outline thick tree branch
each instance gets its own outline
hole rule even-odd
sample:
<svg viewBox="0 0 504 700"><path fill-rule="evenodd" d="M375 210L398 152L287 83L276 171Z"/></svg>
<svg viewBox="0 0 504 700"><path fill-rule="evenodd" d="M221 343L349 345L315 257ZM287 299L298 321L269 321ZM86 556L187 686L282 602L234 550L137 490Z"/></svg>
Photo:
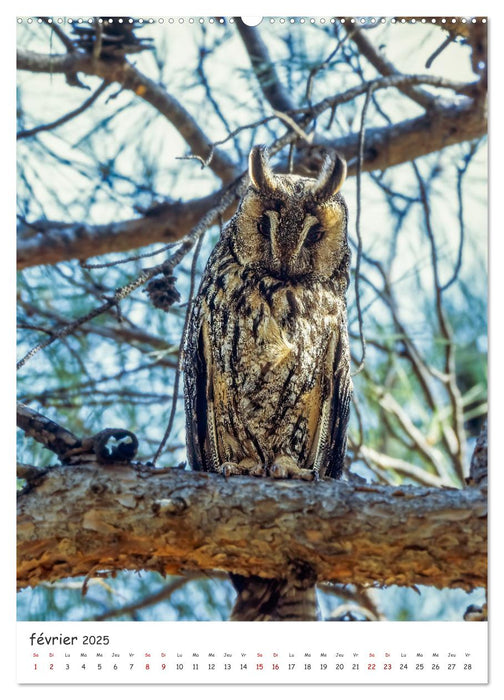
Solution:
<svg viewBox="0 0 504 700"><path fill-rule="evenodd" d="M284 87L278 76L266 45L262 39L260 33L256 27L252 27L244 24L240 17L235 17L235 23L247 52L250 58L251 64L263 94L274 110L282 112L287 112L296 108L296 104L292 100L290 95Z"/></svg>
<svg viewBox="0 0 504 700"><path fill-rule="evenodd" d="M486 115L481 111L473 109L471 105L464 104L460 106L441 107L430 113L386 127L370 128L366 130L363 170L368 171L385 169L433 152L454 144L481 138L486 135L487 129ZM358 133L353 133L347 136L330 141L327 145L336 148L349 160L355 157L358 150ZM355 166L350 168L350 173L355 174Z"/></svg>
<svg viewBox="0 0 504 700"><path fill-rule="evenodd" d="M223 213L227 211L234 199L241 196L245 180L241 178L230 188L222 194L216 206L210 209L191 230L179 247L161 264L148 268L144 268L138 276L121 287L116 288L112 296L104 297L105 301L82 316L53 331L50 337L40 342L17 362L18 370L36 354L50 345L57 340L72 334L90 321L116 307L135 290L144 285L158 275L166 273L170 275L176 267L218 217L222 217Z"/></svg>
<svg viewBox="0 0 504 700"><path fill-rule="evenodd" d="M43 264L54 264L62 261L76 258L81 260L114 252L123 252L154 243L171 243L181 240L201 219L204 215L218 203L223 190L209 196L184 202L169 202L161 204L150 210L142 217L101 225L94 225L78 222L37 221L32 223L23 223L18 227L17 269ZM230 207L226 213L229 217L234 209Z"/></svg>
<svg viewBox="0 0 504 700"><path fill-rule="evenodd" d="M312 568L318 581L331 580L359 585L408 585L423 584L441 587L460 587L467 590L486 585L486 494L474 486L462 490L397 486L357 485L333 481L310 484L237 476L227 480L218 475L177 470L137 469L127 465L100 465L90 463L49 469L39 484L23 491L18 500L18 586L22 587L71 576L85 575L96 569L150 569L172 574L193 571L217 570L280 578L291 563L301 561Z"/></svg>
<svg viewBox="0 0 504 700"><path fill-rule="evenodd" d="M67 452L80 444L80 440L72 433L58 424L32 409L21 403L17 403L17 426L23 430L26 434L60 457L63 457Z"/></svg>
<svg viewBox="0 0 504 700"><path fill-rule="evenodd" d="M47 55L31 51L17 50L17 69L35 72L70 74L79 72L100 77L110 83L117 82L125 89L130 90L150 104L169 120L189 145L193 154L205 160L209 154L211 141L199 126L196 121L176 98L169 93L160 85L143 74L135 67L127 61L100 60L79 52L69 54ZM232 160L223 152L215 149L209 167L224 182L231 182L238 174Z"/></svg>
<svg viewBox="0 0 504 700"><path fill-rule="evenodd" d="M222 191L197 200L162 204L146 216L107 225L90 225L59 222L38 222L22 225L19 232L18 253L18 267L23 268L40 264L51 264L74 258L82 259L115 251L119 252L156 242L172 242L181 239L221 197ZM486 115L467 106L438 107L434 112L387 127L371 128L366 131L363 170L370 171L390 167L464 141L470 141L483 137L487 130ZM336 148L349 162L349 175L356 175L356 156L358 149L358 133L325 142L324 147ZM311 169L312 147L303 147L299 152L296 168L299 173ZM224 219L232 215L235 207L229 207L224 214ZM321 146L313 146L315 152Z"/></svg>

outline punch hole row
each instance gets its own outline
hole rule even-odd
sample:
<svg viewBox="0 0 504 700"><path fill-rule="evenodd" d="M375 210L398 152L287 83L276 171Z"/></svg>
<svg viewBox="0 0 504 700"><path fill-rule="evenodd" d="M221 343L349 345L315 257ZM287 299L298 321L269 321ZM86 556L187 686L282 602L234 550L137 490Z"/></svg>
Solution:
<svg viewBox="0 0 504 700"><path fill-rule="evenodd" d="M254 26L263 22L273 24L277 23L282 24L340 24L375 25L390 23L391 24L430 24L447 25L459 23L466 24L487 23L487 17L410 17L406 18L394 17L390 18L380 17L345 18L332 17L328 18L322 17L317 18L301 17L272 17L264 18ZM226 18L202 17L189 17L169 18L160 17L158 18L107 18L108 23L116 22L119 24L136 22L140 24L199 24L226 24ZM41 24L45 21L49 24L55 23L60 24L95 24L96 18L66 18L17 17L17 24L25 23L30 24L37 23ZM235 20L227 17L227 23L233 24ZM105 18L99 18L97 23L103 23Z"/></svg>

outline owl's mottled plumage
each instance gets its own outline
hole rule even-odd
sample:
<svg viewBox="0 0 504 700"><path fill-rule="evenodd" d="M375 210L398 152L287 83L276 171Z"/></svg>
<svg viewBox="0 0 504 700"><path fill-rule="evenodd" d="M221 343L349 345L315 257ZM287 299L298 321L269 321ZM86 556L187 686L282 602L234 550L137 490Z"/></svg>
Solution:
<svg viewBox="0 0 504 700"><path fill-rule="evenodd" d="M193 308L184 347L188 458L192 468L223 473L309 480L340 475L344 460L351 393L350 365L345 295L348 283L350 254L347 239L347 208L339 192L347 167L339 157L328 158L318 179L272 174L264 146L253 148L249 160L250 185L242 198L237 212L225 229L209 260ZM247 589L242 576L234 579L239 595L235 619L283 619L287 616L266 601L268 585ZM260 597L263 613L245 617L242 609ZM274 582L276 599L290 599L285 582ZM296 608L293 599L285 607Z"/></svg>

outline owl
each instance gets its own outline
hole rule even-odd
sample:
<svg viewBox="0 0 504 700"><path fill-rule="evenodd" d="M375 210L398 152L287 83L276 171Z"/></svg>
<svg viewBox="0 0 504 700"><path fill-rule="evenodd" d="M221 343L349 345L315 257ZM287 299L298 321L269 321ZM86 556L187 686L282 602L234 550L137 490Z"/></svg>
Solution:
<svg viewBox="0 0 504 700"><path fill-rule="evenodd" d="M347 425L352 391L346 309L346 292L349 281L350 252L347 239L347 207L339 191L346 176L346 164L339 156L327 157L317 179L273 173L265 146L254 146L249 157L250 184L209 259L191 311L184 342L185 398L188 458L191 468L231 476L238 475L310 481L340 476L345 457ZM294 571L283 581L231 575L238 596L231 619L317 619L313 576Z"/></svg>

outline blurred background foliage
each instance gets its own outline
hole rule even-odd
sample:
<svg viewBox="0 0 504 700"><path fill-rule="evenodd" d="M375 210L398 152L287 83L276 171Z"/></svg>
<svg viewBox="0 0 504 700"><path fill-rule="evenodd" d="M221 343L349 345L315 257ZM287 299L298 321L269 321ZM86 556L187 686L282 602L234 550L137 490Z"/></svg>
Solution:
<svg viewBox="0 0 504 700"><path fill-rule="evenodd" d="M347 297L354 369L359 365L363 352L356 291L359 296L366 351L363 370L354 376L355 396L350 428L349 472L371 481L462 487L475 441L487 411L487 159L485 137L408 159L394 167L363 172L358 194L354 176L343 186L350 213L349 234L353 251L351 288ZM117 84L110 84L82 113L54 128L37 129L78 108L103 82L96 76L79 73L80 88L60 74L19 70L18 75L18 216L21 229L41 221L107 225L141 216L163 203L185 202L214 192L222 185L214 171L193 158L181 134L158 109ZM165 430L171 410L180 339L188 302L192 265L196 283L219 234L218 224L207 231L197 258L191 250L174 271L180 299L166 312L153 306L141 287L115 307L46 347L21 368L18 379L19 399L82 437L108 427L124 427L139 435L141 461L152 460ZM194 18L194 22L135 25L135 33L151 46L128 57L137 69L180 102L214 143L227 139L219 148L242 173L252 144L275 142L287 129L282 119L267 119L273 111L234 22ZM163 577L153 572L106 572L87 581L65 580L19 593L18 619L38 620L89 619L148 620L227 619L234 591L224 575L193 578ZM19 357L70 322L83 316L147 267L161 263L171 251L156 254L161 241L123 253L113 250L98 258L25 265L18 277ZM295 105L310 105L376 77L378 71L340 22L282 22L264 20L258 30L280 80ZM323 615L347 619L460 619L469 603L482 604L485 592L390 589L360 591L327 586L320 589ZM473 46L461 32L432 60L445 35L440 27L386 22L359 30L405 74L428 73L455 81L475 82ZM423 107L394 88L374 92L366 113L366 129L389 127L424 113ZM311 121L313 137L335 141L360 131L365 94ZM60 33L76 41L71 25L24 20L18 24L18 48L43 54L65 52ZM173 427L158 466L175 466L185 460L183 400L180 394ZM56 457L19 431L18 461L42 467L55 462ZM440 101L458 97L431 86L429 94ZM120 264L109 263L140 254L151 255ZM286 148L273 161L288 157ZM110 266L84 267L83 262Z"/></svg>

